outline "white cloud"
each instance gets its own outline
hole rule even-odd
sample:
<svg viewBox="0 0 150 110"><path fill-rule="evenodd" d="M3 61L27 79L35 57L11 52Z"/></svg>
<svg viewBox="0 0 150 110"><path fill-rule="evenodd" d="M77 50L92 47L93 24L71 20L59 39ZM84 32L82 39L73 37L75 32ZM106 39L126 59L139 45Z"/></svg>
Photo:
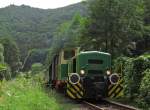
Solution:
<svg viewBox="0 0 150 110"><path fill-rule="evenodd" d="M22 5L23 4L28 5L33 7L44 8L42 9L52 8L56 8L65 6L75 3L82 1L83 0L0 0L0 7L4 7L10 5L11 4L18 5Z"/></svg>

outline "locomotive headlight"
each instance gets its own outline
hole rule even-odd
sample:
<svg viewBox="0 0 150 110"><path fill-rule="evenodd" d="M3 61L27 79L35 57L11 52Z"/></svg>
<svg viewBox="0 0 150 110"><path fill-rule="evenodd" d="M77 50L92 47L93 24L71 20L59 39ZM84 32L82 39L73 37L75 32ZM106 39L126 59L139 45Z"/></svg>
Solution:
<svg viewBox="0 0 150 110"><path fill-rule="evenodd" d="M108 69L106 72L107 75L110 75L111 73L110 69L109 71Z"/></svg>
<svg viewBox="0 0 150 110"><path fill-rule="evenodd" d="M85 71L84 70L80 70L80 74L83 75L85 74Z"/></svg>

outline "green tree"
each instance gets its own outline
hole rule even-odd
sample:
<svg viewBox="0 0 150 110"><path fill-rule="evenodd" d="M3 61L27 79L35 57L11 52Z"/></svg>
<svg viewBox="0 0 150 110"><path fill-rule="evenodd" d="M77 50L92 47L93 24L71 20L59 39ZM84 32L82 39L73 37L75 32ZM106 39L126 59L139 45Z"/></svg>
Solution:
<svg viewBox="0 0 150 110"><path fill-rule="evenodd" d="M72 47L76 47L82 45L84 43L83 41L81 45L80 38L82 34L81 33L81 32L84 26L84 22L86 18L79 16L81 15L77 13L72 19L73 20L71 20L67 22L65 22L60 25L55 33L54 37L52 42L53 42L51 47L49 51L49 53L46 60L46 63L49 64L49 63L55 54L59 52L62 48Z"/></svg>
<svg viewBox="0 0 150 110"><path fill-rule="evenodd" d="M0 44L0 80L3 80L5 78L7 80L11 78L10 69L8 65L4 62L4 57L3 52L4 54L4 48L2 44Z"/></svg>
<svg viewBox="0 0 150 110"><path fill-rule="evenodd" d="M15 72L19 69L20 61L20 55L19 50L15 42L16 41L11 40L13 39L5 38L1 38L3 39L0 39L1 44L3 44L4 48L4 60L10 67L12 72L12 76L15 76Z"/></svg>
<svg viewBox="0 0 150 110"><path fill-rule="evenodd" d="M119 50L122 51L123 49L119 47L125 47L127 41L128 44L129 40L134 40L136 36L137 37L141 37L142 36L143 26L142 13L143 15L143 4L142 0L90 0L92 1L88 1L89 5L89 24L90 25L86 26L87 30L85 37L89 36L88 37L90 40L95 42L93 48L99 50L99 48L102 48L102 50L109 52L112 54Z"/></svg>
<svg viewBox="0 0 150 110"><path fill-rule="evenodd" d="M150 1L148 0L144 0L145 10L144 20L146 25L150 25Z"/></svg>
<svg viewBox="0 0 150 110"><path fill-rule="evenodd" d="M150 39L150 0L144 0L145 7L144 20L145 25L144 23L145 29L144 27L145 31L144 36L144 41L146 41L142 43L145 44L144 50L146 51L150 50L150 43L149 45Z"/></svg>
<svg viewBox="0 0 150 110"><path fill-rule="evenodd" d="M60 42L60 47L69 47L67 46L75 47L79 45L79 39L81 35L81 31L83 24L84 18L80 16L81 15L77 13L72 19L71 21L66 22L62 23L55 34L54 40L55 40L57 41L53 44L56 44L56 42Z"/></svg>
<svg viewBox="0 0 150 110"><path fill-rule="evenodd" d="M4 57L3 52L4 54L4 48L2 44L0 44L0 63L2 63L3 65L4 61Z"/></svg>
<svg viewBox="0 0 150 110"><path fill-rule="evenodd" d="M5 64L0 64L0 81L4 79L8 80L11 79L11 73L10 68L7 64L3 63Z"/></svg>

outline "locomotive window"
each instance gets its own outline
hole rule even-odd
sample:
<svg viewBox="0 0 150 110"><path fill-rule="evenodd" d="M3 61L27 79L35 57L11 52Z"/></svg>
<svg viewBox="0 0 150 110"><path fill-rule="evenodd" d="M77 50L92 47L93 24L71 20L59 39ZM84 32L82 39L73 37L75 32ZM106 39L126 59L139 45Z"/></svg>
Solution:
<svg viewBox="0 0 150 110"><path fill-rule="evenodd" d="M65 51L64 52L64 59L67 60L75 56L75 51L73 50L67 50Z"/></svg>
<svg viewBox="0 0 150 110"><path fill-rule="evenodd" d="M103 60L91 59L89 59L88 62L90 64L103 64Z"/></svg>

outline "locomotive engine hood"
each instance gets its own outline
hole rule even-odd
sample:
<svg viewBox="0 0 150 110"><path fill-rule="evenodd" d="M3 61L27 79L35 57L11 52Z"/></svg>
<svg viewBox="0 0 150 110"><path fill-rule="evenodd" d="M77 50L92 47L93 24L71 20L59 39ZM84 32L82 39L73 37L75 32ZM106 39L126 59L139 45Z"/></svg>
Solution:
<svg viewBox="0 0 150 110"><path fill-rule="evenodd" d="M101 52L97 51L88 51L86 52L82 52L77 56L78 72L81 76L90 76L105 75L105 74L107 75L106 71L111 68L111 55L108 53Z"/></svg>

